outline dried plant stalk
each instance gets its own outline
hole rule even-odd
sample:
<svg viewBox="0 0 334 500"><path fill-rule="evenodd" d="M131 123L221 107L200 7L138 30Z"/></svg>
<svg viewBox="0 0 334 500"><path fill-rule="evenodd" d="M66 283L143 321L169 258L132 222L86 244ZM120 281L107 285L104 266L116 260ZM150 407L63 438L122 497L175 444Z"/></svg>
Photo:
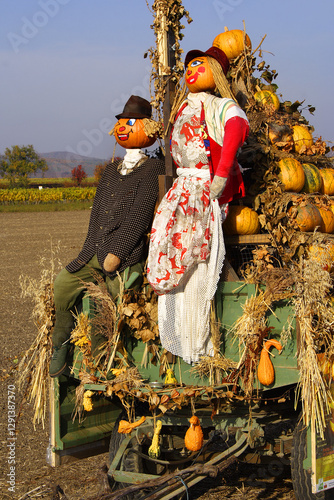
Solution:
<svg viewBox="0 0 334 500"><path fill-rule="evenodd" d="M215 308L213 302L211 303L210 320L211 339L213 351L212 356L202 356L199 362L195 364L193 368L191 368L191 372L203 378L205 377L209 379L209 385L219 385L221 382L223 374L235 369L237 365L237 363L223 356L220 351L221 345L220 323L217 318Z"/></svg>
<svg viewBox="0 0 334 500"><path fill-rule="evenodd" d="M62 267L57 256L59 249L59 244L55 246L51 242L51 255L50 259L43 257L41 260L41 274L39 279L33 279L27 276L20 276L19 280L21 288L21 297L32 299L34 304L32 312L32 317L37 328L37 335L31 346L24 354L18 368L19 377L18 380L18 385L20 389L25 385L23 396L33 403L34 409L33 424L35 428L35 423L42 423L44 429L47 406L49 377L49 365L52 354L52 343L51 336L55 318L55 312L53 290L53 282L58 270Z"/></svg>
<svg viewBox="0 0 334 500"><path fill-rule="evenodd" d="M300 377L299 384L299 393L303 407L303 417L305 425L312 424L323 438L325 426L325 416L329 411L329 402L331 398L328 384L324 377L318 362L317 353L321 345L327 351L332 343L334 322L333 320L332 307L329 294L332 284L330 274L317 262L310 260L300 259L298 270L300 278L296 284L296 294L293 302L300 329L300 347L298 355L298 360Z"/></svg>

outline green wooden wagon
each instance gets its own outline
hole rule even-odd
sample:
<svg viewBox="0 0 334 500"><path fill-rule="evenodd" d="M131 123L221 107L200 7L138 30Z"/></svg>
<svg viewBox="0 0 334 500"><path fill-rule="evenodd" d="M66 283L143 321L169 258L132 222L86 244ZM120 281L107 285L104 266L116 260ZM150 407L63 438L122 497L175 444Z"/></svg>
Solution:
<svg viewBox="0 0 334 500"><path fill-rule="evenodd" d="M289 323L291 334L281 354L272 358L276 379L271 386L267 387L255 382L252 399L249 400L233 390L233 381L223 379L212 386L212 380L194 375L190 366L178 358L173 366L176 378L180 383L174 388L186 404L176 405L158 416L163 424L159 440L161 453L158 458L151 458L148 453L155 427L155 421L147 405L138 402L136 409L136 418L142 415L146 416L145 422L128 434L118 434L118 422L125 417L121 401L116 397L108 397L104 384L86 384L85 389L95 391L93 410L87 413L83 419L73 418L76 388L79 384L80 355L75 355L77 362L71 377L62 376L52 381L50 458L53 465L61 463L69 456L83 457L109 449L110 464L108 474L111 485L116 489L127 487L119 498L140 498L169 499L176 498L205 477L222 469L237 457L258 455L259 460L275 459L287 464L291 459L292 479L297 499L324 498L330 491L313 494L311 486L312 456L312 438L310 430L305 428L299 419L300 403L296 397L296 390L299 378L298 364L299 334L293 308L287 299L274 304L267 313L267 322L271 338L279 339L283 328ZM258 292L256 286L239 280L232 268L227 263L216 293L215 302L216 313L221 325L221 353L233 361L238 362L240 358L239 347L231 335L231 328L242 314L245 301ZM172 387L164 385L164 380L159 374L159 365L150 363L145 366L141 366L145 345L133 337L128 337L126 348L145 383L141 391L153 391L160 396L171 395ZM200 452L189 452L184 445L184 437L194 408L192 403L196 399L196 415L199 419L204 433L204 444ZM90 299L86 296L83 300L83 311L90 315ZM143 495L143 483L154 487ZM194 398L188 398L190 387L193 391Z"/></svg>

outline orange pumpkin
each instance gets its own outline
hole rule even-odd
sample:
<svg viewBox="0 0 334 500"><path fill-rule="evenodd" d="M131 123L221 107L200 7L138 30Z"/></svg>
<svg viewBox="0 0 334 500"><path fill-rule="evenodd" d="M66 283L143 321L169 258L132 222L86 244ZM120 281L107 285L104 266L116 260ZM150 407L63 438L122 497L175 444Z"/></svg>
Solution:
<svg viewBox="0 0 334 500"><path fill-rule="evenodd" d="M295 147L295 151L299 153L303 147L309 148L313 143L313 139L311 134L308 129L304 126L300 125L297 125L293 126L293 138Z"/></svg>
<svg viewBox="0 0 334 500"><path fill-rule="evenodd" d="M261 91L257 91L254 95L254 99L262 105L267 108L271 108L277 111L279 111L278 110L280 106L280 102L276 94L275 93L268 90L259 90Z"/></svg>
<svg viewBox="0 0 334 500"><path fill-rule="evenodd" d="M319 169L314 165L310 163L303 163L302 166L304 171L305 177L305 182L303 187L301 191L307 193L311 193L320 192L322 185L322 178Z"/></svg>
<svg viewBox="0 0 334 500"><path fill-rule="evenodd" d="M332 210L328 207L318 207L321 217L322 220L320 226L320 231L324 233L333 233L334 231L334 214Z"/></svg>
<svg viewBox="0 0 334 500"><path fill-rule="evenodd" d="M245 46L244 41L245 39L246 46L251 50L251 41L248 35L244 33L244 31L238 29L230 30L225 26L225 31L217 35L214 40L212 45L217 47L224 51L228 59L233 59L239 56L243 51Z"/></svg>
<svg viewBox="0 0 334 500"><path fill-rule="evenodd" d="M334 169L330 168L323 168L319 170L322 178L322 185L321 192L330 196L334 195Z"/></svg>
<svg viewBox="0 0 334 500"><path fill-rule="evenodd" d="M188 64L186 73L185 77L186 85L190 92L196 93L204 91L213 91L216 86L213 75L212 71L209 65L208 58L205 56L200 56L191 60Z"/></svg>
<svg viewBox="0 0 334 500"><path fill-rule="evenodd" d="M237 205L233 205L229 207L229 211L223 225L224 233L228 235L236 235L234 234L244 235L257 234L260 230L260 225L258 215L255 211L248 207L244 206Z"/></svg>
<svg viewBox="0 0 334 500"><path fill-rule="evenodd" d="M279 161L278 166L280 170L278 176L280 180L283 184L286 191L290 191L297 192L301 191L301 190L304 185L305 181L305 176L303 168L300 162L292 157L283 158Z"/></svg>
<svg viewBox="0 0 334 500"><path fill-rule="evenodd" d="M280 353L282 350L282 346L279 341L273 339L269 339L271 340L266 341L264 345L260 355L260 359L257 372L258 379L261 384L265 386L269 386L273 384L275 379L275 374L273 365L270 359L269 351L270 347L274 346Z"/></svg>
<svg viewBox="0 0 334 500"><path fill-rule="evenodd" d="M294 219L300 231L307 232L312 232L317 227L321 227L322 219L320 213L318 209L315 205L309 203L303 206L295 206L290 208L287 215L294 216L296 215L295 219Z"/></svg>
<svg viewBox="0 0 334 500"><path fill-rule="evenodd" d="M185 445L188 450L193 451L198 451L202 448L203 444L203 432L199 420L197 416L192 416L189 420L190 426L185 435Z"/></svg>
<svg viewBox="0 0 334 500"><path fill-rule="evenodd" d="M119 145L127 149L131 149L144 148L153 145L156 140L156 136L147 136L144 127L144 123L142 119L128 118L120 118L116 124L114 128L114 135L116 140Z"/></svg>

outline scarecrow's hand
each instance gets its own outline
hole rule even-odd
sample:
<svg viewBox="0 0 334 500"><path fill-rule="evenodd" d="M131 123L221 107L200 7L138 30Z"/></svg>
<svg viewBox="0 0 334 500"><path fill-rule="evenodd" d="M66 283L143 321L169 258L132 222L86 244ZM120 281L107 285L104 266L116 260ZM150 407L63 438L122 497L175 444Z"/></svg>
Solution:
<svg viewBox="0 0 334 500"><path fill-rule="evenodd" d="M106 258L105 257L103 268L104 266L105 271L110 272L112 272L116 270L119 266L121 262L121 260L115 255L111 253L109 253Z"/></svg>
<svg viewBox="0 0 334 500"><path fill-rule="evenodd" d="M218 176L214 176L213 180L210 186L210 198L213 199L219 199L222 194L225 188L227 182L227 178Z"/></svg>

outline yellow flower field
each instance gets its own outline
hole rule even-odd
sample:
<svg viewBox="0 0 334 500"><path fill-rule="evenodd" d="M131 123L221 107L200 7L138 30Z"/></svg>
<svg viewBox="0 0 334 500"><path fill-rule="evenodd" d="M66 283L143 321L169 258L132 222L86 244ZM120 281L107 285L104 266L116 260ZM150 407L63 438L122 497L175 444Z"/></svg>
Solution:
<svg viewBox="0 0 334 500"><path fill-rule="evenodd" d="M55 188L33 189L25 189L21 188L11 189L0 189L0 204L19 204L21 203L28 204L51 203L58 202L91 200L95 197L96 187L70 187L68 188Z"/></svg>

